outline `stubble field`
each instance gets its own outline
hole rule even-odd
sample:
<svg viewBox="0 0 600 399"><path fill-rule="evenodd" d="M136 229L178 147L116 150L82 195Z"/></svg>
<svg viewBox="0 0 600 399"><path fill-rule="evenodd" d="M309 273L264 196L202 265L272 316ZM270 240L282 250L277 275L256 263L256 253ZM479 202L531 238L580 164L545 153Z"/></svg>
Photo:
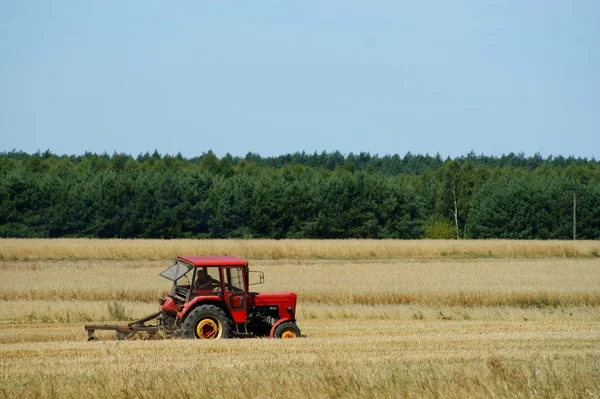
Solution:
<svg viewBox="0 0 600 399"><path fill-rule="evenodd" d="M0 396L12 397L309 397L600 397L600 242L426 241L241 241L0 240ZM89 322L110 323L141 317L157 310L156 299L169 289L169 282L157 276L177 254L236 255L248 258L252 269L265 272L266 283L255 287L261 291L289 290L299 293L298 322L305 337L297 340L235 339L218 341L156 340L114 341L114 333L97 333L101 341L87 342L83 325Z"/></svg>

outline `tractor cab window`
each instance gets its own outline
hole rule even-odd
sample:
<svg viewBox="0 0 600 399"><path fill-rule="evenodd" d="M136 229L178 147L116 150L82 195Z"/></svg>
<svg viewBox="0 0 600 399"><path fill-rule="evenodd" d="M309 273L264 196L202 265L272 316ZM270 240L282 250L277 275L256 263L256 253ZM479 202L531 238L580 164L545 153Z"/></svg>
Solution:
<svg viewBox="0 0 600 399"><path fill-rule="evenodd" d="M196 291L219 292L221 289L220 275L218 267L198 267L196 270L196 276L194 284L194 290Z"/></svg>
<svg viewBox="0 0 600 399"><path fill-rule="evenodd" d="M243 268L228 268L224 269L225 273L225 278L226 284L225 289L229 292L233 292L244 291Z"/></svg>
<svg viewBox="0 0 600 399"><path fill-rule="evenodd" d="M188 273L193 268L186 263L179 262L175 262L174 264L165 270L160 273L160 277L161 276L169 280L176 282L182 277Z"/></svg>
<svg viewBox="0 0 600 399"><path fill-rule="evenodd" d="M171 266L160 273L161 276L173 282L173 287L171 293L179 302L183 302L187 300L190 290L190 280L192 277L193 273L191 273L193 267L186 263L177 261Z"/></svg>

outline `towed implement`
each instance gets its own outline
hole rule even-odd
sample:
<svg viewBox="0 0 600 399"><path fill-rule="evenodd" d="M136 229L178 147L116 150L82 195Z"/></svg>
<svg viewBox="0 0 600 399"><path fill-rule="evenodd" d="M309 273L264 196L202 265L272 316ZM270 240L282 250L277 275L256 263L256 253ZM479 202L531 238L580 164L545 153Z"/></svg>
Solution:
<svg viewBox="0 0 600 399"><path fill-rule="evenodd" d="M209 339L239 337L252 337L293 338L300 337L301 333L295 319L297 295L291 292L258 293L249 291L249 281L250 273L258 273L259 283L264 282L264 273L249 271L247 261L236 257L226 256L180 256L170 267L159 274L173 283L170 294L160 299L159 311L125 325L85 325L89 341L96 340L95 330L116 330L117 339L128 339L139 333L144 333L153 336L159 333L163 336L174 337L180 336L187 339Z"/></svg>

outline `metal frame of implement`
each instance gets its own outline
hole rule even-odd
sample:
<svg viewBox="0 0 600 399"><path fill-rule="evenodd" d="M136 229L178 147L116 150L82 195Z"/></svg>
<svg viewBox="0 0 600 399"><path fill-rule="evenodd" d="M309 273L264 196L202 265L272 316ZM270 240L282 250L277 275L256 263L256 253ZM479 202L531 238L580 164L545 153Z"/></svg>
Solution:
<svg viewBox="0 0 600 399"><path fill-rule="evenodd" d="M163 329L163 326L159 325L146 326L144 323L154 319L161 315L161 312L157 312L132 322L126 325L85 325L84 328L88 335L88 341L97 340L94 334L96 330L103 330L116 331L118 337L122 339L131 337L138 332L144 332L152 335Z"/></svg>

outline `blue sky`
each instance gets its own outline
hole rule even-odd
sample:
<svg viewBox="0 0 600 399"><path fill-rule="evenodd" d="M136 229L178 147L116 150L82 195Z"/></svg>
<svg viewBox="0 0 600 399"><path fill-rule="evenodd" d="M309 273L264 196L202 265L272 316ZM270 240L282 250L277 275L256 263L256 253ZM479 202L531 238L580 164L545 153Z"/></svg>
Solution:
<svg viewBox="0 0 600 399"><path fill-rule="evenodd" d="M0 1L0 151L20 150L31 152L48 149L59 154L81 154L86 151L138 153L157 151L193 157L211 149L218 155L254 152L266 156L302 151L369 152L373 154L437 153L454 158L472 151L489 155L517 152L600 158L600 1L475 0L471 1L270 1L248 2L224 1L43 1Z"/></svg>

